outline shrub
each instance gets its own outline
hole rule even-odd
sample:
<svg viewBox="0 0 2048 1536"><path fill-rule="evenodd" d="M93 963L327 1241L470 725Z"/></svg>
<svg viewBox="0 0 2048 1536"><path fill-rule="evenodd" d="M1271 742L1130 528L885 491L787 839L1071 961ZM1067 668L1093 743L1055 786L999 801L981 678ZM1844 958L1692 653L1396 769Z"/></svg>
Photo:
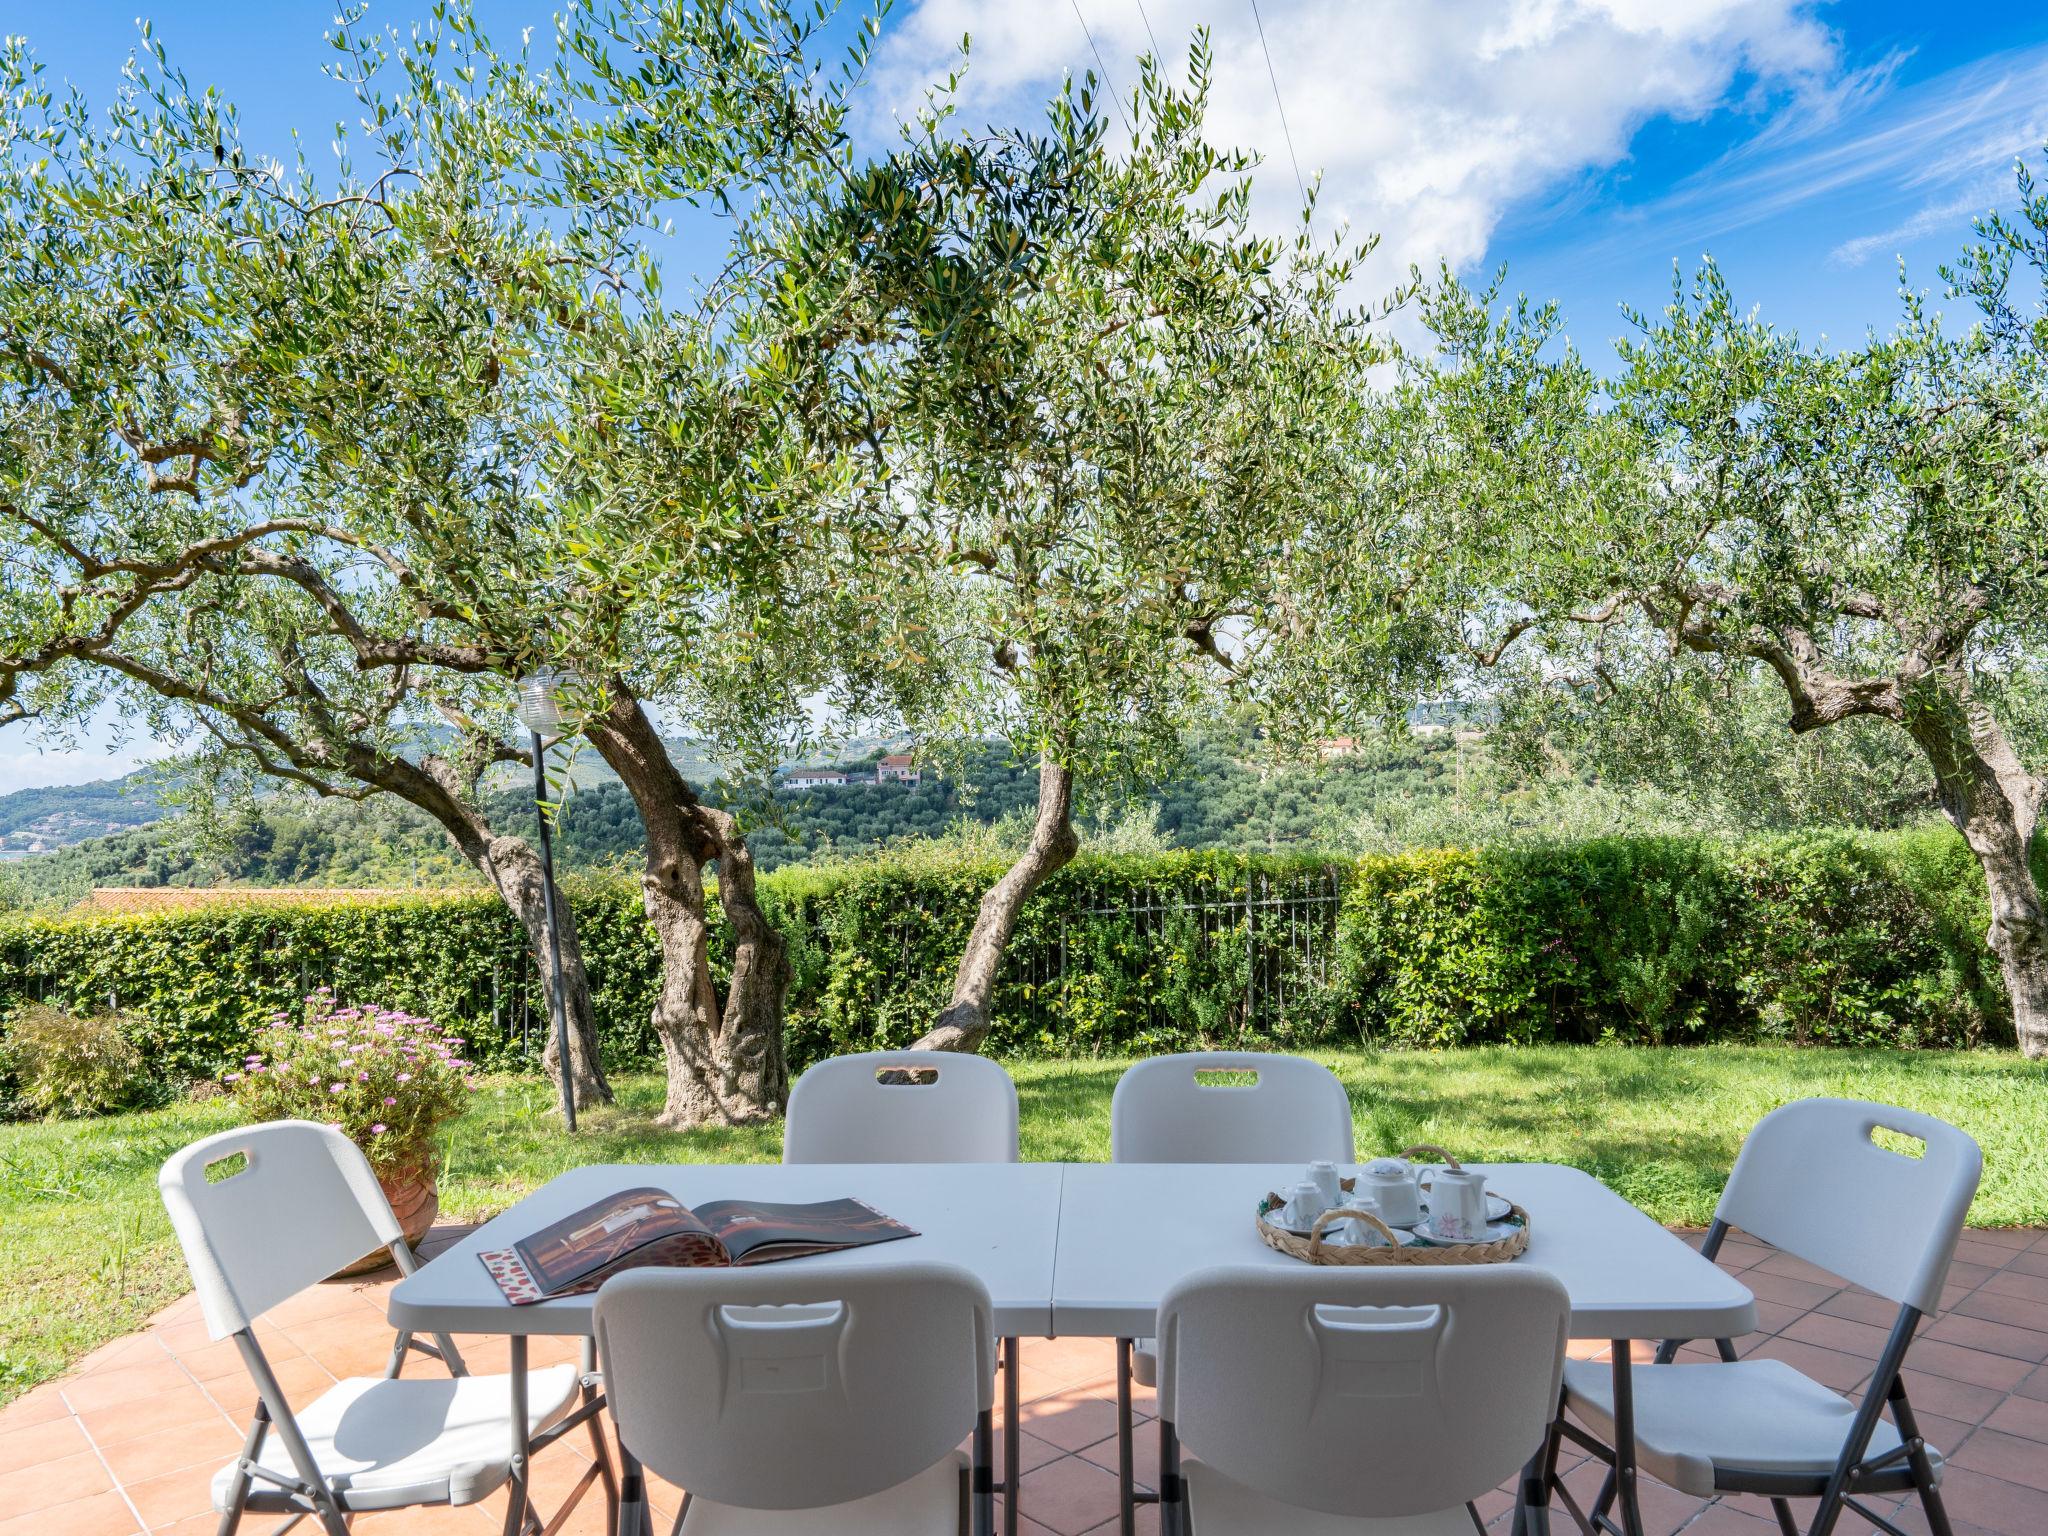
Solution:
<svg viewBox="0 0 2048 1536"><path fill-rule="evenodd" d="M1737 843L1705 838L1604 838L1546 845L1414 852L1349 862L1206 852L1082 857L1052 877L1021 913L993 997L997 1053L1080 1056L1239 1044L1301 1047L1359 1039L1422 1047L1486 1042L1759 1040L1945 1045L2010 1038L2009 1010L1982 940L1988 918L1981 876L1956 835L1938 828L1899 834L1807 834ZM119 1001L148 1060L171 1080L214 1076L248 1052L269 1014L293 1009L314 984L444 1022L486 1068L524 1068L537 1056L547 1017L521 931L489 896L422 896L346 906L200 908L162 915L0 919L0 1006L44 1000L85 1013ZM980 897L999 866L961 850L904 849L848 863L780 869L760 880L762 907L790 944L787 1050L796 1069L827 1054L909 1043L942 1008ZM569 881L607 1064L623 1068L657 1059L650 1019L660 960L635 886L622 882ZM713 973L729 964L730 934L713 919Z"/></svg>
<svg viewBox="0 0 2048 1536"><path fill-rule="evenodd" d="M464 1109L471 1086L468 1061L457 1054L464 1043L423 1018L375 1007L342 1007L325 988L307 996L299 1023L278 1014L265 1026L241 1068L222 1079L239 1106L254 1120L300 1119L326 1123L345 1132L364 1152L380 1175L419 1168L433 1160L437 1130Z"/></svg>
<svg viewBox="0 0 2048 1536"><path fill-rule="evenodd" d="M18 1009L8 1022L6 1039L0 1045L6 1068L16 1083L16 1097L23 1110L49 1118L73 1117L104 1113L131 1105L144 1095L148 1085L142 1054L128 1036L128 1022L110 1012L78 1016L53 1007L33 1004Z"/></svg>

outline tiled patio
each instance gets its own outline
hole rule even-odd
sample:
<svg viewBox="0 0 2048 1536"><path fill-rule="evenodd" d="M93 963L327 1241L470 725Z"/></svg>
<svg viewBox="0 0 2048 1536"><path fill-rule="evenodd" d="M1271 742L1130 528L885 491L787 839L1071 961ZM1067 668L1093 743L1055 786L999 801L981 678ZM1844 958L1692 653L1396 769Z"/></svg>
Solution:
<svg viewBox="0 0 2048 1536"><path fill-rule="evenodd" d="M211 1532L207 1486L214 1470L235 1452L254 1396L232 1346L208 1343L195 1300L187 1297L158 1316L145 1331L101 1348L70 1375L0 1410L0 1536L130 1536L141 1531ZM1945 1488L1958 1536L2044 1536L2048 1523L2048 1231L1980 1231L1964 1235L1939 1320L1925 1330L1909 1355L1909 1385L1926 1433L1950 1458ZM1025 1341L1024 1532L1068 1536L1115 1529L1114 1393L1109 1346L1098 1340ZM1758 1296L1761 1331L1741 1344L1743 1351L1784 1359L1842 1391L1858 1387L1882 1343L1892 1308L1785 1255L1737 1237L1722 1254ZM381 1373L391 1337L383 1313L387 1278L323 1286L278 1309L263 1332L284 1390L303 1401L341 1375ZM1704 1504L1645 1483L1645 1510L1653 1536L1772 1536L1767 1507L1755 1499ZM360 1536L497 1530L501 1503L367 1516L354 1522ZM536 1480L544 1513L582 1468L586 1441L565 1443L537 1460ZM477 1369L504 1369L502 1340L463 1340L464 1353ZM603 1527L603 1503L594 1491L567 1530L592 1536ZM1597 1481L1597 1467L1581 1462L1567 1476L1583 1498ZM1504 1531L1509 1500L1504 1492L1489 1497L1481 1511ZM1139 1439L1140 1469L1150 1467L1157 1452L1148 1414ZM674 1513L674 1492L657 1483L655 1501L665 1532ZM533 1363L573 1358L573 1348L540 1342ZM1909 1532L1926 1530L1915 1505L1896 1517ZM1865 1522L1845 1518L1843 1536L1864 1536Z"/></svg>

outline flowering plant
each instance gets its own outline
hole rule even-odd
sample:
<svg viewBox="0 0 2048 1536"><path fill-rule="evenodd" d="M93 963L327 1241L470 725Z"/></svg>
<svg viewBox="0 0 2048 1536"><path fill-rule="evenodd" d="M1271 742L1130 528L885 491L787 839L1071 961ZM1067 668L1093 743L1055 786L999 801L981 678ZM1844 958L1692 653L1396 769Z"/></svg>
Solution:
<svg viewBox="0 0 2048 1536"><path fill-rule="evenodd" d="M422 1168L432 1160L437 1129L462 1112L473 1085L470 1062L458 1054L464 1043L424 1018L372 1006L341 1007L325 987L306 997L302 1022L281 1013L270 1018L241 1070L225 1074L224 1085L254 1120L301 1119L323 1122L343 1131L362 1149L380 1175Z"/></svg>

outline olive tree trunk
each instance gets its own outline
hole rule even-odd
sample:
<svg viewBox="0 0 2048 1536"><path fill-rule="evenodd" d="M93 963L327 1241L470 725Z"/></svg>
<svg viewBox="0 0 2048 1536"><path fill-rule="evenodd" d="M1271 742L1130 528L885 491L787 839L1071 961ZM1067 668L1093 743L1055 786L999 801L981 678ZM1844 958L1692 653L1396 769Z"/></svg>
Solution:
<svg viewBox="0 0 2048 1536"><path fill-rule="evenodd" d="M484 815L463 792L456 773L437 758L416 766L403 760L381 759L369 779L434 815L464 858L482 873L522 926L550 1009L543 1059L548 1076L560 1092L561 1066L552 1020L556 998L547 938L543 868L537 851L522 839L495 834ZM580 1109L611 1103L614 1097L601 1065L594 1008L573 914L565 901L556 901L556 911L561 971L561 998L568 1026L573 1103Z"/></svg>
<svg viewBox="0 0 2048 1536"><path fill-rule="evenodd" d="M1986 945L1997 956L2011 1006L2018 1044L2029 1059L2048 1057L2048 909L2030 863L2030 847L2048 791L2048 779L2028 772L1989 712L1960 689L1907 709L1904 723L1935 771L1939 802L1974 854L1985 877L1991 915Z"/></svg>
<svg viewBox="0 0 2048 1536"><path fill-rule="evenodd" d="M751 856L732 817L702 804L670 760L657 730L629 689L614 679L603 715L585 724L586 734L635 800L647 835L642 902L662 954L661 980L651 1019L665 1056L666 1092L660 1123L674 1128L759 1122L779 1114L788 1094L782 1036L783 1007L790 974L784 939L758 907ZM710 967L705 865L717 862L719 898L734 934L733 975L722 1007Z"/></svg>
<svg viewBox="0 0 2048 1536"><path fill-rule="evenodd" d="M1080 845L1072 824L1073 776L1069 769L1041 756L1037 807L1030 839L1021 855L983 896L958 967L950 1001L928 1033L915 1043L914 1049L970 1052L978 1048L992 1025L989 1008L1004 949L1023 906L1045 879L1072 860Z"/></svg>

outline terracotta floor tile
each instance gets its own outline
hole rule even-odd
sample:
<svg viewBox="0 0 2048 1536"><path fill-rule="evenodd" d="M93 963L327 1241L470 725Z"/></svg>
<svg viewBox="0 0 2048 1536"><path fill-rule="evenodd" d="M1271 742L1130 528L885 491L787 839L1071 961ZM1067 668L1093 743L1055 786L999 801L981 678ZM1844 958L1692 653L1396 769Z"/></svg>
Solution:
<svg viewBox="0 0 2048 1536"><path fill-rule="evenodd" d="M1961 1451L1951 1458L1951 1465L1979 1472L2048 1493L2048 1453L2039 1442L1985 1427L1974 1433Z"/></svg>
<svg viewBox="0 0 2048 1536"><path fill-rule="evenodd" d="M1779 1251L1771 1253L1755 1266L1752 1273L1782 1276L1802 1281L1829 1289L1835 1289L1847 1283L1844 1279L1816 1265L1789 1253Z"/></svg>
<svg viewBox="0 0 2048 1536"><path fill-rule="evenodd" d="M2003 1399L2004 1394L1997 1390L1930 1375L1917 1371L1910 1360L1904 1373L1910 1401L1917 1412L1928 1413L1971 1424L1981 1422Z"/></svg>
<svg viewBox="0 0 2048 1536"><path fill-rule="evenodd" d="M1156 1505L1142 1505L1136 1510L1134 1524L1138 1536L1156 1536L1160 1528L1159 1513ZM1119 1521L1113 1517L1089 1531L1086 1536L1116 1536L1120 1529ZM1025 1530L1024 1517L1020 1514L1020 1533ZM1032 1523L1036 1531L1044 1531L1049 1528Z"/></svg>
<svg viewBox="0 0 2048 1536"><path fill-rule="evenodd" d="M1954 1253L1955 1260L1980 1265L1994 1270L2005 1267L2014 1257L2025 1252L2024 1248L2014 1248L2005 1244L1987 1241L1983 1235L1973 1231L1967 1231L1959 1237Z"/></svg>
<svg viewBox="0 0 2048 1536"><path fill-rule="evenodd" d="M1980 1351L2024 1360L2032 1364L2048 1359L2048 1333L2006 1322L1989 1320L1953 1311L1929 1324L1924 1336L1928 1339L1960 1345ZM2037 1323L2048 1322L2048 1316L2035 1318Z"/></svg>
<svg viewBox="0 0 2048 1536"><path fill-rule="evenodd" d="M1928 1338L1919 1338L1911 1346L1907 1358L1908 1365L1922 1372L1943 1376L2007 1392L2030 1373L2030 1363Z"/></svg>
<svg viewBox="0 0 2048 1536"><path fill-rule="evenodd" d="M301 1324L314 1322L338 1316L351 1316L368 1309L362 1297L355 1288L343 1285L323 1285L313 1287L287 1299L265 1312L263 1321L272 1326L289 1330Z"/></svg>
<svg viewBox="0 0 2048 1536"><path fill-rule="evenodd" d="M101 1454L117 1481L123 1486L203 1463L207 1475L236 1454L243 1440L217 1412L210 1420L168 1429L101 1448Z"/></svg>
<svg viewBox="0 0 2048 1536"><path fill-rule="evenodd" d="M1946 1280L1946 1286L1950 1288L1975 1289L1990 1280L2002 1270L1993 1266L1973 1263L1964 1260L1957 1260L1951 1264Z"/></svg>
<svg viewBox="0 0 2048 1536"><path fill-rule="evenodd" d="M119 1367L154 1363L166 1358L170 1351L153 1328L114 1340L89 1353L72 1366L71 1374L81 1376Z"/></svg>
<svg viewBox="0 0 2048 1536"><path fill-rule="evenodd" d="M1749 1501L1721 1500L1710 1505L1689 1525L1684 1528L1685 1536L1775 1536L1778 1528L1768 1514L1768 1505L1758 1501L1758 1506L1767 1512L1759 1516L1743 1506ZM1558 1522L1553 1520L1553 1530L1557 1529ZM1563 1523L1569 1527L1568 1517Z"/></svg>
<svg viewBox="0 0 2048 1536"><path fill-rule="evenodd" d="M2011 1267L1993 1275L1981 1288L1983 1292L2017 1297L2039 1303L2048 1303L2048 1277L2021 1272Z"/></svg>
<svg viewBox="0 0 2048 1536"><path fill-rule="evenodd" d="M1985 1419L1985 1425L2002 1433L2019 1436L2048 1447L2048 1403L2016 1395L2008 1398ZM2048 1449L2041 1454L2048 1458Z"/></svg>
<svg viewBox="0 0 2048 1536"><path fill-rule="evenodd" d="M1064 1536L1077 1536L1117 1516L1118 1496L1116 1477L1084 1459L1064 1456L1024 1476L1019 1513L1028 1510L1033 1519Z"/></svg>
<svg viewBox="0 0 2048 1536"><path fill-rule="evenodd" d="M114 1486L98 1457L89 1448L24 1466L0 1475L0 1510L12 1512L44 1509L112 1490Z"/></svg>
<svg viewBox="0 0 2048 1536"><path fill-rule="evenodd" d="M91 1446L78 1420L67 1416L0 1430L0 1475L90 1450Z"/></svg>
<svg viewBox="0 0 2048 1536"><path fill-rule="evenodd" d="M1955 1314L2013 1325L2031 1331L2048 1330L2048 1303L2005 1294L1986 1288L1972 1293L1960 1301L1954 1309Z"/></svg>
<svg viewBox="0 0 2048 1536"><path fill-rule="evenodd" d="M0 1427L15 1429L71 1416L71 1409L62 1396L57 1382L50 1382L34 1388L0 1410Z"/></svg>
<svg viewBox="0 0 2048 1536"><path fill-rule="evenodd" d="M228 1423L215 1403L201 1389L187 1382L164 1390L149 1397L84 1411L79 1415L89 1436L103 1449L166 1430L204 1424L225 1429Z"/></svg>
<svg viewBox="0 0 2048 1536"><path fill-rule="evenodd" d="M1839 1286L1813 1283L1806 1280L1753 1268L1740 1274L1741 1281L1757 1296L1802 1308L1816 1307L1840 1290Z"/></svg>
<svg viewBox="0 0 2048 1536"><path fill-rule="evenodd" d="M2006 1267L2015 1272L2044 1277L2048 1277L2048 1254L2035 1249L2013 1256Z"/></svg>
<svg viewBox="0 0 2048 1536"><path fill-rule="evenodd" d="M1944 1476L1941 1492L1950 1515L2006 1536L2038 1536L2048 1529L2048 1494L1963 1468L1950 1468Z"/></svg>
<svg viewBox="0 0 2048 1536"><path fill-rule="evenodd" d="M1780 1337L1827 1348L1874 1362L1882 1352L1890 1331L1888 1327L1878 1327L1852 1319L1828 1315L1822 1312L1810 1312L1782 1330Z"/></svg>
<svg viewBox="0 0 2048 1536"><path fill-rule="evenodd" d="M1815 1309L1819 1314L1847 1319L1888 1330L1894 1325L1899 1313L1899 1306L1890 1300L1852 1289L1840 1292L1824 1301Z"/></svg>
<svg viewBox="0 0 2048 1536"><path fill-rule="evenodd" d="M62 1391L73 1411L82 1415L95 1409L108 1408L148 1398L169 1390L191 1386L190 1379L168 1354L146 1364L117 1367L80 1377L66 1378L61 1384Z"/></svg>
<svg viewBox="0 0 2048 1536"><path fill-rule="evenodd" d="M1114 1404L1083 1390L1075 1389L1024 1404L1020 1421L1026 1431L1063 1450L1076 1451L1115 1434L1117 1428Z"/></svg>
<svg viewBox="0 0 2048 1536"><path fill-rule="evenodd" d="M315 1359L301 1356L273 1362L272 1370L280 1389L295 1408L302 1408L316 1399L335 1384L335 1377ZM201 1390L235 1424L246 1425L258 1397L252 1380L245 1372L221 1377L204 1383Z"/></svg>
<svg viewBox="0 0 2048 1536"><path fill-rule="evenodd" d="M1156 1486L1159 1467L1159 1436L1157 1419L1149 1419L1135 1426L1133 1437L1134 1479L1143 1486ZM1113 1436L1083 1450L1078 1454L1114 1474L1118 1465L1119 1453L1117 1439Z"/></svg>
<svg viewBox="0 0 2048 1536"><path fill-rule="evenodd" d="M0 1536L130 1536L139 1530L134 1513L119 1493L106 1492L47 1509L27 1510L14 1515L15 1506L0 1504L12 1518L0 1516Z"/></svg>
<svg viewBox="0 0 2048 1536"><path fill-rule="evenodd" d="M1744 1358L1764 1358L1784 1361L1838 1392L1851 1393L1870 1371L1870 1361L1844 1352L1781 1337L1767 1340L1753 1351L1744 1351Z"/></svg>
<svg viewBox="0 0 2048 1536"><path fill-rule="evenodd" d="M212 1507L210 1489L213 1468L186 1468L126 1486L124 1491L151 1530L206 1512Z"/></svg>

